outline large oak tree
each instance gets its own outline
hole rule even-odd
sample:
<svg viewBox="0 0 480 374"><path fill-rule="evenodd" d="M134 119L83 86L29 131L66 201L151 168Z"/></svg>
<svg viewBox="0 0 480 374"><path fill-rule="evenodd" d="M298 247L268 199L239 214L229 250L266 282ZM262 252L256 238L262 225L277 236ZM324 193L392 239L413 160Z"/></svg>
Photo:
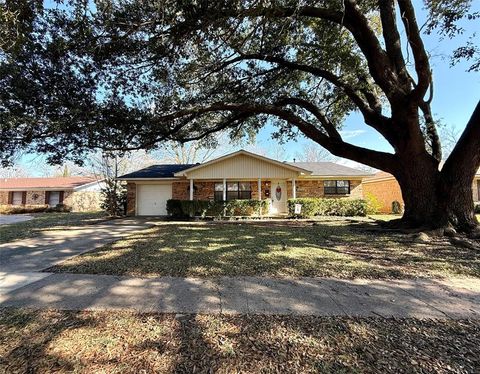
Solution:
<svg viewBox="0 0 480 374"><path fill-rule="evenodd" d="M68 157L81 161L85 150L93 148L116 149L151 149L170 139L185 141L205 138L218 131L230 130L235 137L254 132L270 121L278 126L276 136L291 137L301 133L334 154L392 173L400 183L405 203L404 223L414 226L444 226L451 224L465 231L477 230L478 223L473 212L472 181L480 163L480 104L476 107L458 143L441 168L442 149L431 107L433 92L432 72L413 4L410 0L327 0L297 1L283 0L159 1L99 1L94 3L73 0L49 9L43 8L42 1L25 1L6 2L0 60L0 143L4 162L20 149L49 153L52 163ZM431 18L426 30L438 28L447 36L459 31L456 22L464 17L473 19L479 15L470 12L470 1L434 0L428 2ZM365 124L382 135L395 152L382 152L353 145L343 139L339 130L345 117L355 111L360 113ZM474 59L478 50L474 41L456 51L455 60L464 57ZM477 59L471 69L479 69Z"/></svg>

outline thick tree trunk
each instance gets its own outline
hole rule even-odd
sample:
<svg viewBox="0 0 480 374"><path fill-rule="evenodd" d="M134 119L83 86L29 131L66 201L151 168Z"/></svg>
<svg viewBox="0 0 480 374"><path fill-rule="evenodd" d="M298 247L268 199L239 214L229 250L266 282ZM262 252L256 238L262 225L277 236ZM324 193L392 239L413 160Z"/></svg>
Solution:
<svg viewBox="0 0 480 374"><path fill-rule="evenodd" d="M437 229L452 226L459 231L470 233L478 228L478 222L475 218L472 189L473 178L459 167L456 174L446 178L437 170L435 162L430 162L426 156L425 159L415 159L408 168L404 168L396 176L401 188L405 206L404 215L401 222L404 226L415 228Z"/></svg>

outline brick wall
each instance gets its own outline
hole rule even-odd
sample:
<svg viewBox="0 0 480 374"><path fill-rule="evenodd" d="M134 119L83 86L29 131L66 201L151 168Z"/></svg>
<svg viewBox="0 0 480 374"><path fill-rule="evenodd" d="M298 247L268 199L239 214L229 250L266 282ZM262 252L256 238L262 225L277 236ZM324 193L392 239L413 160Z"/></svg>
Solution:
<svg viewBox="0 0 480 374"><path fill-rule="evenodd" d="M350 195L324 195L324 180L296 180L296 186L297 192L296 194L297 198L306 198L310 197L321 198L325 197L326 198L352 198L359 199L363 198L363 189L362 184L360 180L350 180ZM292 183L288 181L287 185L287 189L288 197L290 198L293 196L292 191Z"/></svg>
<svg viewBox="0 0 480 374"><path fill-rule="evenodd" d="M296 180L296 198L305 198L312 197L319 198L324 197L324 193L323 182L322 180ZM287 185L287 192L289 197L293 196L291 189L292 188L290 183L290 192Z"/></svg>
<svg viewBox="0 0 480 374"><path fill-rule="evenodd" d="M351 180L350 183L350 197L356 199L363 199L364 197L363 189L363 185L361 181L359 180Z"/></svg>
<svg viewBox="0 0 480 374"><path fill-rule="evenodd" d="M363 198L363 191L361 181L358 180L350 181L351 191L350 195L334 195L324 196L323 181L321 180L313 180L309 181L301 180L296 180L297 198L306 197L340 197ZM197 181L199 182L194 182L194 199L199 200L214 200L214 184L217 183L212 181L204 182ZM190 197L189 192L189 181L180 181L172 183L172 199L189 200ZM272 190L271 182L262 180L261 185L261 199L266 199L271 198ZM252 199L258 199L258 181L251 181ZM287 180L287 197L292 199L292 182ZM269 196L267 196L266 190L270 192Z"/></svg>
<svg viewBox="0 0 480 374"><path fill-rule="evenodd" d="M0 191L0 205L7 205L8 203L8 191Z"/></svg>
<svg viewBox="0 0 480 374"><path fill-rule="evenodd" d="M26 194L26 205L45 205L45 191L27 191Z"/></svg>
<svg viewBox="0 0 480 374"><path fill-rule="evenodd" d="M131 215L129 216L135 215L136 199L136 184L128 181L127 186L127 215Z"/></svg>
<svg viewBox="0 0 480 374"><path fill-rule="evenodd" d="M198 181L194 181L194 200L214 200L214 189L215 183L222 183L220 182L208 181L202 182ZM172 199L186 200L190 199L189 189L190 183L189 181L179 181L172 183ZM252 199L258 199L258 181L253 181L251 182ZM265 199L265 191L267 188L267 182L262 180L262 199Z"/></svg>
<svg viewBox="0 0 480 374"><path fill-rule="evenodd" d="M189 200L189 182L187 181L181 181L177 182L173 182L172 185L172 199L181 200Z"/></svg>
<svg viewBox="0 0 480 374"><path fill-rule="evenodd" d="M389 179L387 180L383 180L375 181L363 184L363 192L365 197L368 197L368 193L372 195L378 200L381 205L380 211L383 213L392 213L392 201L399 201L403 206L403 201L400 187L398 183L395 179Z"/></svg>

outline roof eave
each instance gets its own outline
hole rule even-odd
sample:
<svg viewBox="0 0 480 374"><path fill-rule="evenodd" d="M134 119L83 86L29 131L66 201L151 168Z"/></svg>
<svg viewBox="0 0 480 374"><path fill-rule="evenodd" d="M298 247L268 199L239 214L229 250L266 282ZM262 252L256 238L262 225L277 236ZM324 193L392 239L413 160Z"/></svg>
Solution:
<svg viewBox="0 0 480 374"><path fill-rule="evenodd" d="M267 162L274 164L280 167L283 167L287 169L296 171L303 174L310 175L312 172L308 170L301 168L285 163L262 156L243 150L240 150L235 152L225 155L207 162L181 171L173 174L176 176L181 176L186 177L189 172L211 165L242 154Z"/></svg>

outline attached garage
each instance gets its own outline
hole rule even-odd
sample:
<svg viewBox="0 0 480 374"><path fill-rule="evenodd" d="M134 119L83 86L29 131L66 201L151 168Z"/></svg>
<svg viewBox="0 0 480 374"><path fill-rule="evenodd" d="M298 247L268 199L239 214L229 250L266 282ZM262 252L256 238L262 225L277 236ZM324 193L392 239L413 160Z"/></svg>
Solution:
<svg viewBox="0 0 480 374"><path fill-rule="evenodd" d="M166 205L167 201L172 198L172 183L166 184L137 184L137 215L142 216L162 216L167 215Z"/></svg>

